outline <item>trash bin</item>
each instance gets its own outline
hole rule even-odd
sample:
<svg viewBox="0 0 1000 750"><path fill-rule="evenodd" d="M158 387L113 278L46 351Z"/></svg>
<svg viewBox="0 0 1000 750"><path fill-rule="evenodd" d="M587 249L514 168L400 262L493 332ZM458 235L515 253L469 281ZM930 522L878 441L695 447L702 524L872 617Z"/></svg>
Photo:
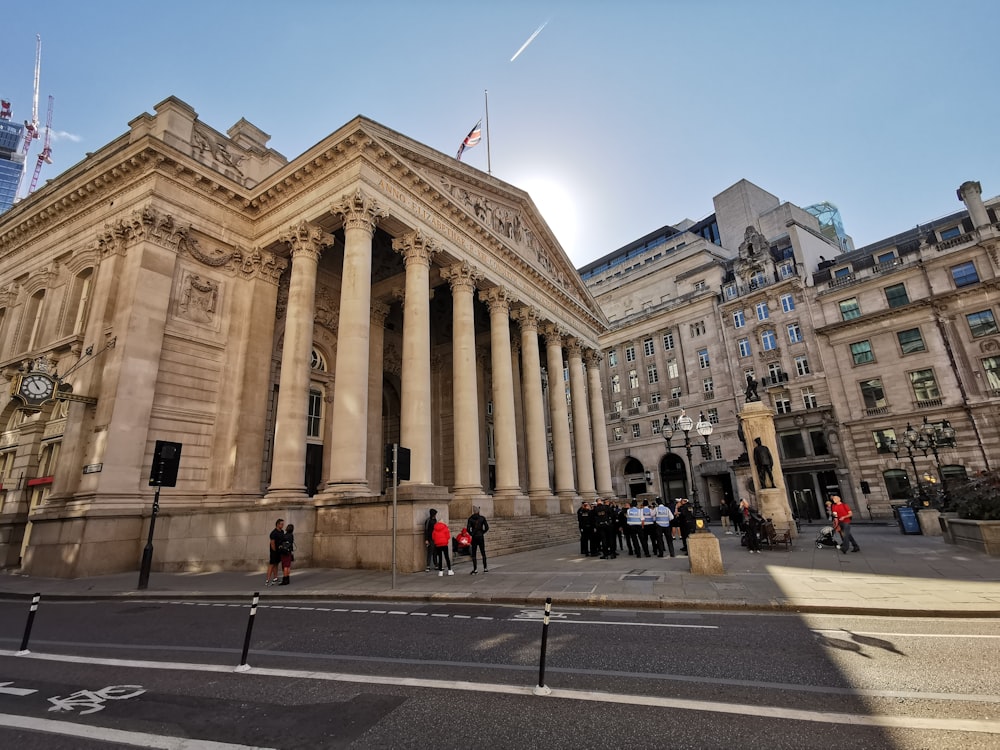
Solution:
<svg viewBox="0 0 1000 750"><path fill-rule="evenodd" d="M913 508L907 506L897 507L896 511L899 521L900 531L904 534L922 534L919 521Z"/></svg>

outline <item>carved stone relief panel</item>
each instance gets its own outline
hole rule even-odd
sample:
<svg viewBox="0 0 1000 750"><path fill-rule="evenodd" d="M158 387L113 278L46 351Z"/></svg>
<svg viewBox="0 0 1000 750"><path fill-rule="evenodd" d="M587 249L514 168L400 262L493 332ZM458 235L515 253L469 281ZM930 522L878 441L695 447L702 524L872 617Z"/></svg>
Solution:
<svg viewBox="0 0 1000 750"><path fill-rule="evenodd" d="M220 326L224 282L198 271L182 269L174 306L174 314L175 318L218 331Z"/></svg>

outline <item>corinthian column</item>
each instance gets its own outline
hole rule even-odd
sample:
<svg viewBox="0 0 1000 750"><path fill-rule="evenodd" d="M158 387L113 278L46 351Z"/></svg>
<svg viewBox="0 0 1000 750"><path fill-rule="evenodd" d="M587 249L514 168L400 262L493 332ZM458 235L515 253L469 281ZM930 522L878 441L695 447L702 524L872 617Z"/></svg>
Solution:
<svg viewBox="0 0 1000 750"><path fill-rule="evenodd" d="M302 221L279 239L290 247L292 264L280 370L280 384L277 402L271 480L265 499L306 498L304 478L305 470L307 416L317 268L322 248L333 243L333 238L319 228Z"/></svg>
<svg viewBox="0 0 1000 750"><path fill-rule="evenodd" d="M538 335L539 319L537 310L526 306L514 311L513 316L520 326L521 340L525 426L527 448L528 492L533 515L550 515L558 513L558 506L553 497L549 480L549 471Z"/></svg>
<svg viewBox="0 0 1000 750"><path fill-rule="evenodd" d="M577 339L571 339L567 348L572 402L577 483L580 496L590 501L596 497L594 467L590 429L590 423L583 366L581 342Z"/></svg>
<svg viewBox="0 0 1000 750"><path fill-rule="evenodd" d="M601 357L595 350L588 350L585 355L589 390L591 423L593 442L594 465L596 476L596 490L599 495L606 498L614 496L611 474L608 447L600 368Z"/></svg>
<svg viewBox="0 0 1000 750"><path fill-rule="evenodd" d="M341 290L332 432L332 450L329 480L322 496L362 496L371 494L366 475L367 449L368 375L370 340L372 238L378 221L387 213L359 189L352 195L344 195L339 202L331 206L332 212L344 218L345 246Z"/></svg>
<svg viewBox="0 0 1000 750"><path fill-rule="evenodd" d="M550 417L553 440L556 494L560 497L561 513L574 513L573 501L576 496L573 472L572 457L563 374L563 332L555 325L547 324L543 330L546 343Z"/></svg>
<svg viewBox="0 0 1000 750"><path fill-rule="evenodd" d="M456 499L449 508L451 515L461 518L465 510L464 503L461 508L455 503L458 499L482 496L480 431L481 429L478 402L474 315L474 295L479 274L466 262L442 270L442 276L450 282L453 301L453 423L454 431L454 492ZM471 511L471 501L466 504Z"/></svg>
<svg viewBox="0 0 1000 750"><path fill-rule="evenodd" d="M491 288L480 293L480 299L489 304L491 327L491 352L494 412L494 435L497 483L494 501L494 510L499 516L526 515L529 511L527 499L520 495L519 476L517 460L515 412L514 404L509 313L512 298L507 290L500 288Z"/></svg>
<svg viewBox="0 0 1000 750"><path fill-rule="evenodd" d="M369 365L368 407L369 426L367 432L368 445L367 450L368 455L375 456L381 455L383 436L383 417L382 413L384 345L385 322L390 311L389 305L385 302L372 299ZM381 462L368 462L367 476L369 488L380 488L384 475L384 468Z"/></svg>
<svg viewBox="0 0 1000 750"><path fill-rule="evenodd" d="M417 230L393 241L393 249L403 256L405 268L405 284L401 392L401 445L411 449L410 478L405 483L415 485L428 485L432 483L432 461L430 355L429 269L432 255L437 251L432 242Z"/></svg>

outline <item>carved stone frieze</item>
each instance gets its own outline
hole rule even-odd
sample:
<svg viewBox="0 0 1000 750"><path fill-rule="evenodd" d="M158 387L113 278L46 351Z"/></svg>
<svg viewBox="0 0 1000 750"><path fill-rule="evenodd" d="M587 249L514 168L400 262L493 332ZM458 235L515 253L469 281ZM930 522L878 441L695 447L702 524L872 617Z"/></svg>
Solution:
<svg viewBox="0 0 1000 750"><path fill-rule="evenodd" d="M218 307L221 289L221 282L193 273L185 273L181 283L181 297L177 309L177 317L199 324L214 324Z"/></svg>
<svg viewBox="0 0 1000 750"><path fill-rule="evenodd" d="M745 281L752 277L755 273L764 271L767 263L770 259L769 244L766 238L753 226L746 226L744 241L739 245L738 257L734 264L734 270L738 277Z"/></svg>
<svg viewBox="0 0 1000 750"><path fill-rule="evenodd" d="M395 344L390 343L385 346L383 360L383 370L390 373L400 378L402 374L402 358L401 353Z"/></svg>
<svg viewBox="0 0 1000 750"><path fill-rule="evenodd" d="M332 332L336 333L339 325L339 310L338 301L333 292L330 288L324 285L319 285L316 291L315 304L314 322L318 325Z"/></svg>

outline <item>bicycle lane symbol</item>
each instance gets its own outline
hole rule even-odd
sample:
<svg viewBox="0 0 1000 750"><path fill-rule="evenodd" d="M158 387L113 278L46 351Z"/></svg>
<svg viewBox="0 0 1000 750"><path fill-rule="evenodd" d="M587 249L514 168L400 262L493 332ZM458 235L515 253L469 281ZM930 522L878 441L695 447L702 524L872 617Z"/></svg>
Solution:
<svg viewBox="0 0 1000 750"><path fill-rule="evenodd" d="M139 685L116 685L108 686L96 691L80 690L66 697L55 696L48 699L53 705L47 711L54 712L72 712L78 709L87 709L80 711L80 716L95 713L104 709L107 701L127 700L141 695L147 691Z"/></svg>

